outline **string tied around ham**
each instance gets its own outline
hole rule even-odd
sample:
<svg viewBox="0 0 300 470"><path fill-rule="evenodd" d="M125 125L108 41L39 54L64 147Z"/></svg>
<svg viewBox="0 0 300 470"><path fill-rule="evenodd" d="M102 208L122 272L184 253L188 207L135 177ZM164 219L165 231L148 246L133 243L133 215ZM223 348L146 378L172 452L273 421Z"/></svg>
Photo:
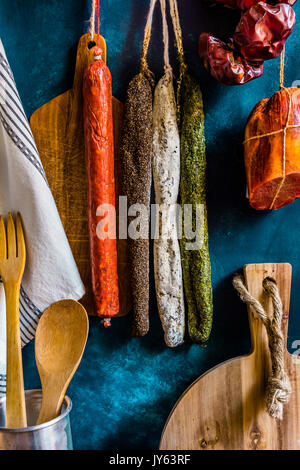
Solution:
<svg viewBox="0 0 300 470"><path fill-rule="evenodd" d="M268 382L266 392L266 404L269 415L273 418L282 420L283 416L283 405L288 402L292 391L289 379L285 371L284 354L284 337L282 332L281 325L283 314L283 308L276 281L270 277L266 277L263 281L263 287L265 291L272 300L273 310L273 319L268 315L260 302L249 293L245 285L243 276L237 273L233 280L233 286L237 291L242 301L252 308L263 323L267 333L271 359L272 369Z"/></svg>

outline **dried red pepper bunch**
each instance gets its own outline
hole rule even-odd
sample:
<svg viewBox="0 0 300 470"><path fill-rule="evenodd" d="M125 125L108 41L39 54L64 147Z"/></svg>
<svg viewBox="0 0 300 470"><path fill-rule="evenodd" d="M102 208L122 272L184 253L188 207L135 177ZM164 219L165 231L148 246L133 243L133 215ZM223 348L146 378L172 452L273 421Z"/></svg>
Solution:
<svg viewBox="0 0 300 470"><path fill-rule="evenodd" d="M260 0L203 0L207 3L208 3L212 6L220 5L226 7L226 8L235 9L246 10L252 6L258 3ZM277 3L283 3L291 5L291 6L295 4L297 0L278 0Z"/></svg>
<svg viewBox="0 0 300 470"><path fill-rule="evenodd" d="M234 43L238 46L241 54L246 60L255 61L262 61L271 59L279 56L282 51L286 40L291 33L295 24L295 14L293 9L290 5L282 3L274 6L267 5L266 3L260 2L256 5L251 7L243 14L234 34L233 39Z"/></svg>
<svg viewBox="0 0 300 470"><path fill-rule="evenodd" d="M250 63L237 54L232 44L226 44L222 41L206 33L202 33L199 38L199 53L204 62L206 68L216 80L225 85L243 84L262 75L263 73L263 63Z"/></svg>
<svg viewBox="0 0 300 470"><path fill-rule="evenodd" d="M277 57L281 52L284 46L286 40L292 32L295 22L295 14L291 6L286 3L282 3L272 6L260 1L246 10L242 15L239 23L236 29L232 40L227 44L206 33L202 33L199 38L199 54L203 61L205 66L218 81L225 85L230 85L243 84L263 74L263 61Z"/></svg>
<svg viewBox="0 0 300 470"><path fill-rule="evenodd" d="M285 3L291 5L291 6L295 4L297 0L278 0L277 4L278 3Z"/></svg>
<svg viewBox="0 0 300 470"><path fill-rule="evenodd" d="M254 5L260 1L258 0L204 0L212 6L220 5L223 6L227 8L234 9L246 10L253 5Z"/></svg>

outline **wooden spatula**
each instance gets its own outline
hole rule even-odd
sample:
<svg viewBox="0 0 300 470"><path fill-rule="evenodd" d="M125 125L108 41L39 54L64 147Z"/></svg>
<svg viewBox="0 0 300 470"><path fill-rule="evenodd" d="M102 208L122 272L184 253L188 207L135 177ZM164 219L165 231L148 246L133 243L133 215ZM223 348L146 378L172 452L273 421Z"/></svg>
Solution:
<svg viewBox="0 0 300 470"><path fill-rule="evenodd" d="M265 328L260 320L250 309L249 313L252 341L252 350L250 354L230 360L212 369L200 377L189 387L176 404L167 421L161 438L160 449L171 450L203 450L207 449L224 450L230 449L239 450L277 450L300 449L300 364L298 356L291 355L285 350L285 365L292 387L292 393L289 403L284 405L283 421L272 419L266 411L265 400L266 381L270 370L270 356ZM270 276L276 280L283 306L282 330L286 339L287 335L291 280L291 266L285 263L280 264L254 264L245 266L244 271L248 291L264 305L266 311L271 314L271 303L263 291L262 282L265 277Z"/></svg>
<svg viewBox="0 0 300 470"><path fill-rule="evenodd" d="M86 34L79 39L73 88L53 99L34 112L30 120L31 127L42 161L44 168L74 256L87 292L82 302L89 314L93 315L93 308L90 275L89 246L87 213L87 194L84 143L83 124L82 82L84 69L93 61L93 53L90 47L90 36ZM131 301L127 263L127 240L118 240L118 266L120 297L120 308L119 317L127 314L131 307ZM118 156L120 135L123 113L123 104L113 97L114 140L115 144L115 168L116 190L116 203L118 207L119 185L119 161ZM100 46L103 51L102 57L106 61L106 44L104 38L100 35Z"/></svg>

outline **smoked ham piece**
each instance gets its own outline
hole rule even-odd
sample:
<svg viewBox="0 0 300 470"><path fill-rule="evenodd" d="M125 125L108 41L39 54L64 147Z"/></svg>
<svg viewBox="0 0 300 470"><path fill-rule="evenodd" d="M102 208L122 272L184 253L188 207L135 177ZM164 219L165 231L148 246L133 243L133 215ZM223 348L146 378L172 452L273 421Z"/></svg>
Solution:
<svg viewBox="0 0 300 470"><path fill-rule="evenodd" d="M290 203L300 196L300 88L282 88L270 98L262 99L255 107L249 117L245 132L245 165L250 205L255 209L261 210L270 209L277 209Z"/></svg>

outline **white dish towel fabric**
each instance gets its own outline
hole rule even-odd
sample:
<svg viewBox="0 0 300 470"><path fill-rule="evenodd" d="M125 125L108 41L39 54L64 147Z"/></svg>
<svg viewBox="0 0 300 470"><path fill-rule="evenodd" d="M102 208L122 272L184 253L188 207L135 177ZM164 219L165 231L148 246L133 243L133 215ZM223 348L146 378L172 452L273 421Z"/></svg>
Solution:
<svg viewBox="0 0 300 470"><path fill-rule="evenodd" d="M0 41L0 214L5 216L10 211L14 213L19 211L22 217L26 241L27 253L27 260L21 288L20 301L20 324L22 345L28 343L34 336L39 318L44 309L57 300L68 298L78 300L84 295L84 288L45 175L44 171L16 86L1 40ZM6 331L4 284L0 283L0 395L5 394L6 364Z"/></svg>

